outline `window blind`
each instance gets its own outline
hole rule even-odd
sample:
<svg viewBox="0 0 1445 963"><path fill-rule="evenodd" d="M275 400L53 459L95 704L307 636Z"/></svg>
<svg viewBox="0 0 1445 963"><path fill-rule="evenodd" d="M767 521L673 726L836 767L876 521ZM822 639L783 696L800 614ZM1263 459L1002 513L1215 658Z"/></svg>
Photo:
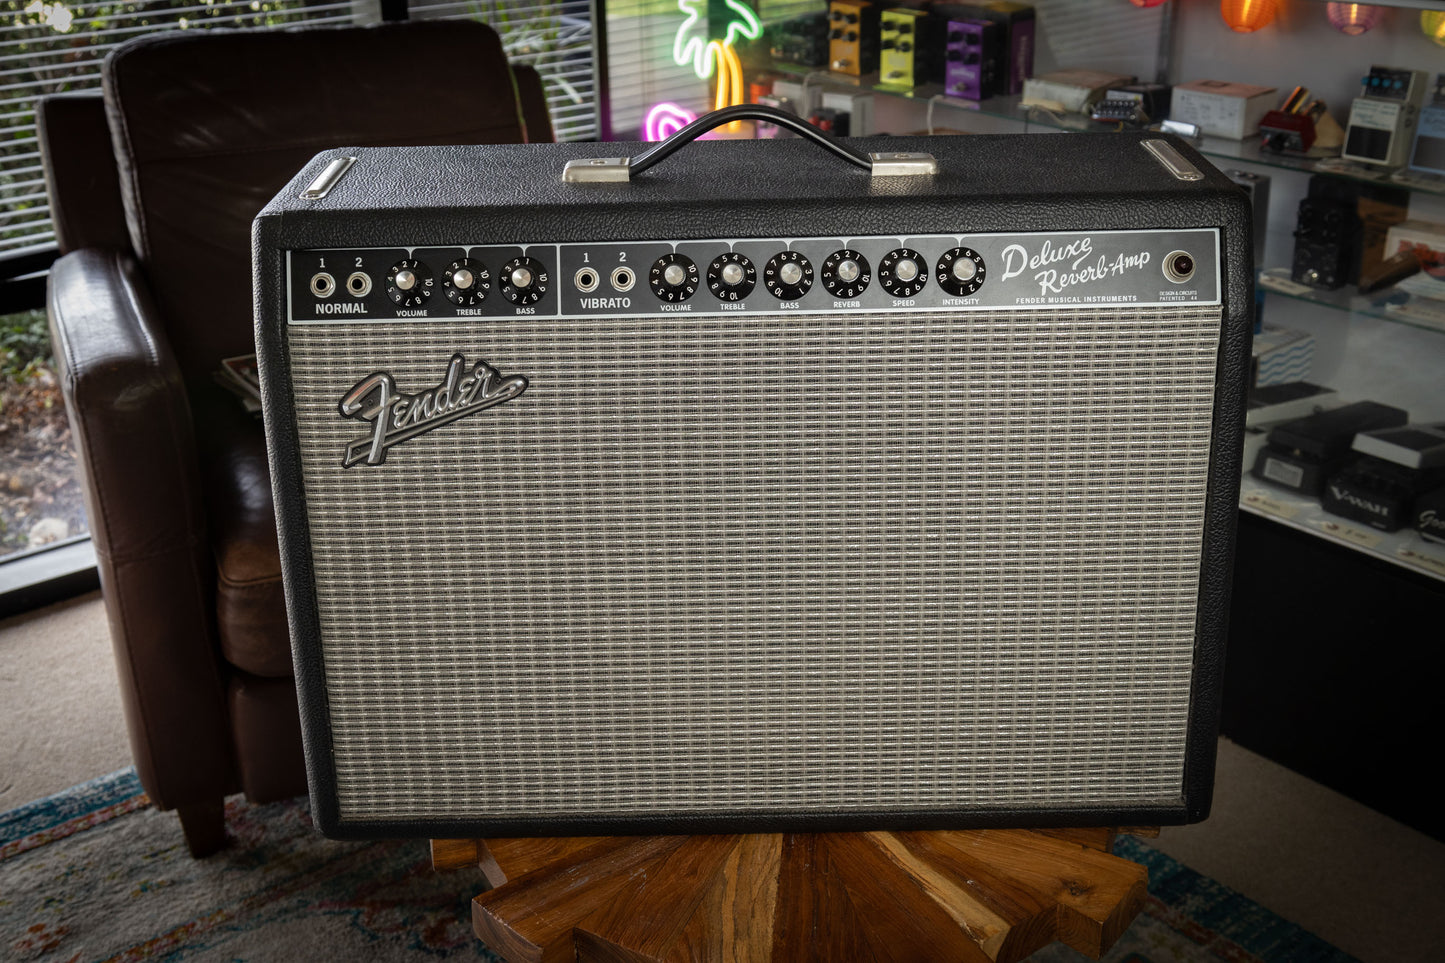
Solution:
<svg viewBox="0 0 1445 963"><path fill-rule="evenodd" d="M372 23L380 21L377 0L155 0L78 3L65 0L0 0L0 179L0 259L47 248L54 240L35 131L34 102L47 94L100 88L102 60L111 49L134 37L161 31L215 28L276 28L308 23ZM533 65L542 76L558 140L583 139L595 136L595 86L592 68L592 26L588 0L539 0L527 5L495 0L465 3L412 0L413 17L477 18L498 29L511 62Z"/></svg>

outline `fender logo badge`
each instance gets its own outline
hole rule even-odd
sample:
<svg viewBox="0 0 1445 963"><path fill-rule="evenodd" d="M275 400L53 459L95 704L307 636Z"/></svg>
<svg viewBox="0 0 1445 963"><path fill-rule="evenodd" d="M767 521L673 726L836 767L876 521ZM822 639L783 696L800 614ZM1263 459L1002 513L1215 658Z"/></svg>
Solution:
<svg viewBox="0 0 1445 963"><path fill-rule="evenodd" d="M530 382L523 376L504 376L482 360L465 374L466 363L462 354L456 353L450 360L442 383L417 394L407 394L398 390L394 378L387 372L376 372L357 383L340 402L339 409L343 417L373 423L371 432L348 443L342 464L348 468L364 460L367 465L384 464L388 449L450 422L511 400L524 392Z"/></svg>

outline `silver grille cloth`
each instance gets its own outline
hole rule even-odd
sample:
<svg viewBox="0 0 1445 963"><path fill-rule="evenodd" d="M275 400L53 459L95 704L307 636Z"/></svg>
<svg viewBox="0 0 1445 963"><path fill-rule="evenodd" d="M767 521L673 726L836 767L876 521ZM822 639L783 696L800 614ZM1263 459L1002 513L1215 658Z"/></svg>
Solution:
<svg viewBox="0 0 1445 963"><path fill-rule="evenodd" d="M1220 309L1013 312L930 317L826 316L351 323L289 327L341 818L486 818L659 813L761 813L1174 804L1181 793ZM437 385L453 351L531 380L525 395L391 448L386 465L340 468L343 450L367 425L338 416L339 398L370 372L388 370L405 393Z"/></svg>

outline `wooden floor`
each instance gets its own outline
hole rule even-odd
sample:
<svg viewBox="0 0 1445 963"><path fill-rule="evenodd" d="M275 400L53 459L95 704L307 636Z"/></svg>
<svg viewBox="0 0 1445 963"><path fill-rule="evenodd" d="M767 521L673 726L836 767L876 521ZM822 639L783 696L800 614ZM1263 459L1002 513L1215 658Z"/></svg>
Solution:
<svg viewBox="0 0 1445 963"><path fill-rule="evenodd" d="M478 936L508 963L574 960L584 963L667 963L693 961L780 963L825 960L931 963L938 960L1012 963L1057 940L1095 959L1112 945L1137 915L1146 897L1147 874L1144 867L1110 854L1112 829L1071 830L739 835L433 841L433 860L439 869L480 865L494 887L473 901L473 922Z"/></svg>

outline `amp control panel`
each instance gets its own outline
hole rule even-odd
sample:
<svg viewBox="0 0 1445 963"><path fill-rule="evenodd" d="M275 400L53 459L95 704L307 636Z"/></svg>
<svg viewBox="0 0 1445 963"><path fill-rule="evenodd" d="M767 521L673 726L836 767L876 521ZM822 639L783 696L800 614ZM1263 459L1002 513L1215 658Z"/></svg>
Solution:
<svg viewBox="0 0 1445 963"><path fill-rule="evenodd" d="M288 253L289 320L295 323L471 317L721 315L848 312L913 314L934 311L1221 303L1219 233L1214 229L825 238L698 240L297 250Z"/></svg>

